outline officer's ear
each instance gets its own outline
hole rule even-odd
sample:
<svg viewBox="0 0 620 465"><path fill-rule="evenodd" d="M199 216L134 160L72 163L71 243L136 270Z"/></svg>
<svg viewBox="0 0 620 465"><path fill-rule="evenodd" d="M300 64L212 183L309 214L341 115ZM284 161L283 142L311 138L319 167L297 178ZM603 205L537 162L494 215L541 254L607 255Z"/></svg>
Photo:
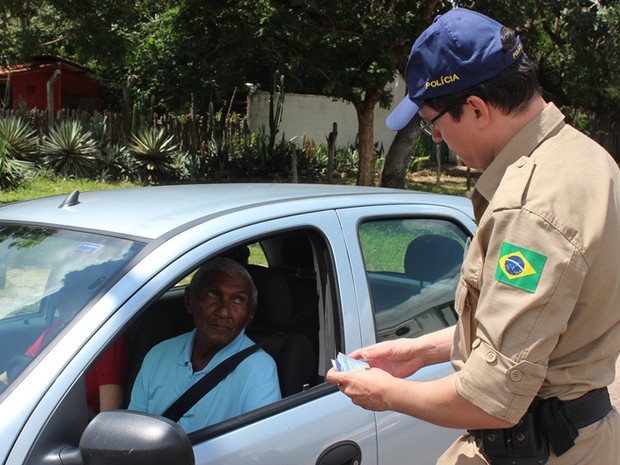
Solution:
<svg viewBox="0 0 620 465"><path fill-rule="evenodd" d="M471 117L471 121L479 130L489 125L492 115L493 109L490 104L479 97L471 95L467 98L463 108L463 112L469 112L469 116Z"/></svg>

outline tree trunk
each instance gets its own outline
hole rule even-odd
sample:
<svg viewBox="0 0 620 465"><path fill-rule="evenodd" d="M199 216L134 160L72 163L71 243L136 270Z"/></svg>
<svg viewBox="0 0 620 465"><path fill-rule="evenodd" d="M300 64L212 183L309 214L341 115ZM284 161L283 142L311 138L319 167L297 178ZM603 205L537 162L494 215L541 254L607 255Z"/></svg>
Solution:
<svg viewBox="0 0 620 465"><path fill-rule="evenodd" d="M415 144L420 134L419 127L417 120L413 119L405 127L398 131L390 147L386 156L381 178L381 187L399 188L404 189L406 186L406 179L409 165Z"/></svg>
<svg viewBox="0 0 620 465"><path fill-rule="evenodd" d="M61 75L61 69L56 69L53 74L47 82L46 86L47 90L47 100L48 122L48 126L50 130L54 127L55 117L55 108L54 89L54 85L56 81Z"/></svg>
<svg viewBox="0 0 620 465"><path fill-rule="evenodd" d="M378 90L371 94L367 94L363 101L356 106L358 121L358 143L359 165L357 185L364 186L375 186L374 127L374 109L383 90Z"/></svg>

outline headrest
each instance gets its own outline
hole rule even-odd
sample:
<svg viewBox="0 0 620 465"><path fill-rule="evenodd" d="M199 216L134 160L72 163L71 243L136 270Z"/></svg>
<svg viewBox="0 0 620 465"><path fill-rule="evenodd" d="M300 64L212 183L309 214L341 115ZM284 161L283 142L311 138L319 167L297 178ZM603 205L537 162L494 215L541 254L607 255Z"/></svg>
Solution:
<svg viewBox="0 0 620 465"><path fill-rule="evenodd" d="M462 263L464 251L463 246L456 240L445 236L434 234L430 234L417 237L410 243L405 254L404 265L405 272L410 278L426 282L434 282L443 277Z"/></svg>
<svg viewBox="0 0 620 465"><path fill-rule="evenodd" d="M281 327L287 324L290 320L292 316L292 304L290 292L287 281L284 276L277 272L266 267L255 265L247 265L246 267L255 283L258 293L258 308L252 324L263 325L273 327Z"/></svg>
<svg viewBox="0 0 620 465"><path fill-rule="evenodd" d="M314 270L314 262L312 244L306 235L302 233L297 234L287 235L282 242L282 253L285 263L292 268L300 270Z"/></svg>

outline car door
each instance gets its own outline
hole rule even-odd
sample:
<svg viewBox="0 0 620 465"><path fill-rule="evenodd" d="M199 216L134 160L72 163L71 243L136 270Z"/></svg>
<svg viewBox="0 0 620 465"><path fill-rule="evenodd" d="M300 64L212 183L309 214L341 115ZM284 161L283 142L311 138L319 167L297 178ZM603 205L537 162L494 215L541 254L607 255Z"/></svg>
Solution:
<svg viewBox="0 0 620 465"><path fill-rule="evenodd" d="M230 426L211 428L190 434L195 453L196 463L204 465L227 463L236 464L263 463L272 465L307 464L325 465L347 463L377 464L375 417L373 413L356 407L332 385L320 383L315 386L256 412L231 420ZM333 210L289 217L252 226L218 238L209 245L218 248L286 231L297 232L311 231L323 241L323 250L315 250L315 260L322 261L328 281L321 286L332 288L335 301L330 303L337 321L339 336L329 336L329 330L321 334L321 346L344 351L360 345L359 324L349 263L343 237ZM321 355L319 370L323 375L330 366L329 361L335 354L325 350ZM330 298L324 294L321 299L325 302ZM335 337L340 341L328 340Z"/></svg>
<svg viewBox="0 0 620 465"><path fill-rule="evenodd" d="M360 324L347 250L335 213L330 210L267 221L236 229L203 224L169 240L135 266L118 284L91 309L97 313L87 314L67 336L73 342L65 341L49 353L55 357L54 370L59 370L34 411L22 417L24 424L8 455L7 465L46 463L80 463L77 447L86 424L83 375L115 337L130 330L169 287L205 261L239 246L287 232L302 232L312 236L321 292L323 321L321 330L319 375L324 375L337 351L349 351L361 344ZM324 465L350 463L377 464L377 447L375 415L354 405L332 385L319 381L308 389L256 410L189 434L196 465L251 463ZM101 431L106 437L99 436L95 443L105 444L110 457L121 456L115 449L124 441L114 430L131 432L134 447L150 439L137 428L123 428L129 423L116 415ZM44 358L32 375L44 373L43 369L53 361ZM101 421L106 424L107 415L101 414L88 427ZM112 459L97 463L120 463ZM147 446L156 451L157 442ZM179 256L173 256L180 250L187 250ZM127 419L133 415L122 411ZM109 305L118 305L114 311ZM68 359L61 360L63 352Z"/></svg>
<svg viewBox="0 0 620 465"><path fill-rule="evenodd" d="M471 217L461 210L439 205L385 205L387 206L349 209L338 211L348 250L359 307L362 329L363 345L401 337L415 337L454 324L457 319L453 309L454 294L458 273L469 238L473 233L475 225ZM378 463L435 463L439 456L462 431L435 426L412 417L392 412L379 412L377 416ZM409 379L420 381L436 379L453 372L449 363L423 368ZM414 253L421 239L424 253L422 257Z"/></svg>

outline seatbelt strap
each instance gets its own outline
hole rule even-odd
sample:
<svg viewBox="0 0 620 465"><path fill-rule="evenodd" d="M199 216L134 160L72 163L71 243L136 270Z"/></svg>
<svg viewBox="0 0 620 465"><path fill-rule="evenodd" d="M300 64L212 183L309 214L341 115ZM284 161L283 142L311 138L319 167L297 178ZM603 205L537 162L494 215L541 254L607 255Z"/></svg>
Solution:
<svg viewBox="0 0 620 465"><path fill-rule="evenodd" d="M176 422L193 406L213 388L218 384L242 361L258 349L261 344L255 344L227 358L220 363L212 370L206 374L197 382L188 388L163 414L164 417Z"/></svg>

